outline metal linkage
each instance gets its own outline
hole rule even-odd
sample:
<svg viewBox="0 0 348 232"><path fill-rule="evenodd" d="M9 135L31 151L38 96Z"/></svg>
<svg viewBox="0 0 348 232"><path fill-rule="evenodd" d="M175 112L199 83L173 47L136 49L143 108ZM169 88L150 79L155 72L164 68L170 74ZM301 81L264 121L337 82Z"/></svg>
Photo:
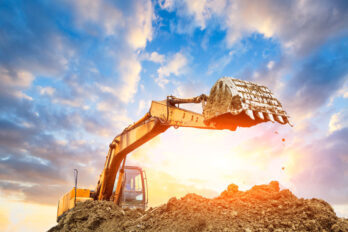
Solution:
<svg viewBox="0 0 348 232"><path fill-rule="evenodd" d="M202 95L196 97L190 98L179 98L172 96L173 95L167 97L169 105L175 106L175 104L196 103L200 103L208 100L208 96L204 94L200 94Z"/></svg>

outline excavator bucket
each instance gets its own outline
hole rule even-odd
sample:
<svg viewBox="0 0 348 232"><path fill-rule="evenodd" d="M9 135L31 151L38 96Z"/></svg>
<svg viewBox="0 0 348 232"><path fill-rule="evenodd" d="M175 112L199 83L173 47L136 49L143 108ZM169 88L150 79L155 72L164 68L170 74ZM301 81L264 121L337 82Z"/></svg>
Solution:
<svg viewBox="0 0 348 232"><path fill-rule="evenodd" d="M250 82L228 77L223 77L217 81L210 91L210 95L203 109L203 115L206 123L209 124L213 123L216 128L225 129L236 130L237 127L250 127L260 123L270 121L282 124L290 124L288 115L283 109L281 104L267 87Z"/></svg>

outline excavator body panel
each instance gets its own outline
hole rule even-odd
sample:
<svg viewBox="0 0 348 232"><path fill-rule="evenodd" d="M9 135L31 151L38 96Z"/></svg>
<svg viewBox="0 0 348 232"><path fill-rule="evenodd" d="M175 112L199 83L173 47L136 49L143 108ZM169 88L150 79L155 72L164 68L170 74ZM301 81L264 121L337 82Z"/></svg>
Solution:
<svg viewBox="0 0 348 232"><path fill-rule="evenodd" d="M75 200L75 188L74 188L69 191L69 192L62 196L58 202L57 217L57 223L61 217L64 213L70 209L74 208L77 203L79 202L83 202L89 200L93 200L93 198L91 196L91 190L87 189L76 189L76 203Z"/></svg>

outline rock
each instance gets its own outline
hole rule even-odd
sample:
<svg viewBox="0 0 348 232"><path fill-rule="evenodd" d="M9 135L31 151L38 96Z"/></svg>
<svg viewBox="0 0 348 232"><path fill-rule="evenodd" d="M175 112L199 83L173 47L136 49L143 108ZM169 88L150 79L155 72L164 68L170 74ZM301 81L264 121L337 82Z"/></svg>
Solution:
<svg viewBox="0 0 348 232"><path fill-rule="evenodd" d="M167 210L171 210L175 205L177 201L177 198L175 197L173 197L168 200L170 201L168 201L166 206Z"/></svg>
<svg viewBox="0 0 348 232"><path fill-rule="evenodd" d="M236 211L232 211L231 214L232 217L236 217L238 214L238 212Z"/></svg>
<svg viewBox="0 0 348 232"><path fill-rule="evenodd" d="M332 224L331 230L334 232L340 232L341 231L338 225L339 224L334 224L333 226Z"/></svg>
<svg viewBox="0 0 348 232"><path fill-rule="evenodd" d="M269 185L272 190L276 192L279 192L280 188L279 187L279 182L275 181L271 181Z"/></svg>
<svg viewBox="0 0 348 232"><path fill-rule="evenodd" d="M136 227L140 229L145 229L145 226L141 224L137 224Z"/></svg>
<svg viewBox="0 0 348 232"><path fill-rule="evenodd" d="M229 192L234 192L232 193L238 192L238 188L240 188L238 186L234 184L230 184L227 189Z"/></svg>

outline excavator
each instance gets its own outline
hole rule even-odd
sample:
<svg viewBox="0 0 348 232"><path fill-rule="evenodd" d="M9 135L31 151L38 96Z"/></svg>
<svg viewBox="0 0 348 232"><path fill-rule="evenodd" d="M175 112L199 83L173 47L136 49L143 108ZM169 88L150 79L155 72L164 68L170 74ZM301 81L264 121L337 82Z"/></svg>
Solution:
<svg viewBox="0 0 348 232"><path fill-rule="evenodd" d="M58 203L57 218L57 222L69 210L75 207L78 202L82 202L88 200L101 200L112 201L116 204L122 207L139 208L146 209L148 201L147 181L145 172L139 167L125 165L127 155L134 150L158 135L164 132L169 128L188 127L201 129L220 130L226 129L234 131L239 127L250 127L265 122L275 122L292 126L289 121L289 117L283 109L281 104L267 87L250 82L229 77L223 77L218 80L211 89L209 96L203 94L199 96L191 98L179 98L172 96L168 96L164 101L153 101L149 110L141 119L126 128L111 141L103 170L100 176L95 190L82 189L75 187L70 191L61 197ZM180 108L180 105L189 103L194 104L202 104L203 114Z"/></svg>

